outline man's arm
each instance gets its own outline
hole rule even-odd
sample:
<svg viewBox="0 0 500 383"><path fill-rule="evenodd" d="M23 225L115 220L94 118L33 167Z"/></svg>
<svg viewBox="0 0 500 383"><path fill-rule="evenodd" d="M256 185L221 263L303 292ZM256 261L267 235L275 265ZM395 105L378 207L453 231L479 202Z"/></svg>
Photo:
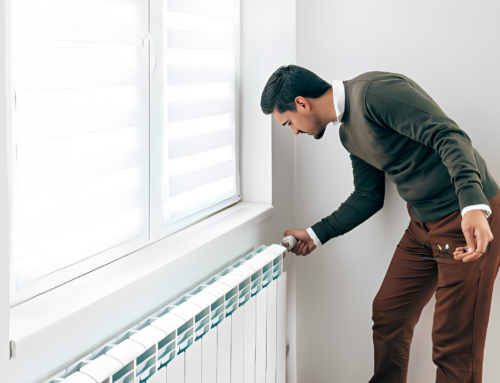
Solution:
<svg viewBox="0 0 500 383"><path fill-rule="evenodd" d="M314 233L322 244L335 237L345 234L372 216L383 207L385 194L385 172L374 167L365 162L355 155L350 154L352 164L355 190L341 205L337 210L314 225L310 228Z"/></svg>
<svg viewBox="0 0 500 383"><path fill-rule="evenodd" d="M469 206L478 205L485 205L489 207L489 202L484 194L479 172L470 138L456 123L445 114L428 94L417 84L410 79L402 77L396 77L385 81L374 81L367 90L365 99L367 112L377 123L434 149L441 158L443 163L447 167L458 198L461 210Z"/></svg>
<svg viewBox="0 0 500 383"><path fill-rule="evenodd" d="M471 210L484 209L487 217L491 212L488 200L484 193L479 172L470 138L457 124L444 113L434 101L418 84L404 76L395 76L388 80L372 82L366 91L365 106L368 113L377 123L434 149L441 158L449 173L457 195L462 213L462 227L469 251L455 258L465 262L477 260L484 252L488 244L493 238L489 225L483 213L474 212L466 213Z"/></svg>

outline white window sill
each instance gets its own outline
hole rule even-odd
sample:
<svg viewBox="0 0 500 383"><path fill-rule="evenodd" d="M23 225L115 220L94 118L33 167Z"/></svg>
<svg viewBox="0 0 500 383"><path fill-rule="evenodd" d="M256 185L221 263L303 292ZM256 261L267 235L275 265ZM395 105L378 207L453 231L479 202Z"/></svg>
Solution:
<svg viewBox="0 0 500 383"><path fill-rule="evenodd" d="M118 304L127 306L126 296L130 293L130 287L141 284L152 275L164 267L189 255L204 247L211 242L223 238L229 240L233 231L245 225L256 225L272 216L273 207L269 204L242 202L185 229L151 244L112 263L19 305L11 309L11 318L10 339L16 343L16 359L31 359L32 355L26 355L42 338L50 342L54 329L61 329L60 325L68 327L78 328L82 323L71 323L71 317L93 305L97 308L93 311L95 316L88 325L94 325L96 321L113 320L113 318L102 318L98 310L99 302L123 289L129 290ZM150 293L157 293L153 284ZM35 348L41 348L39 343Z"/></svg>

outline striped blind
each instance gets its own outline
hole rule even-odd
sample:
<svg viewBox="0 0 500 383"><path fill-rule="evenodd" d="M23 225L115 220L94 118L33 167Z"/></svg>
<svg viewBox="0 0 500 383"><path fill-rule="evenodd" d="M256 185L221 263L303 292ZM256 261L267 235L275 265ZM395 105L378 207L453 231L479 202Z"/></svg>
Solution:
<svg viewBox="0 0 500 383"><path fill-rule="evenodd" d="M164 227L205 208L225 200L232 204L231 197L237 196L235 131L236 119L236 81L238 25L236 0L166 0L165 29L166 52L165 56L166 74L164 124L162 195Z"/></svg>
<svg viewBox="0 0 500 383"><path fill-rule="evenodd" d="M16 106L13 116L13 135L16 147L14 163L14 253L11 301L16 304L111 262L239 200L237 183L236 138L239 0L162 0L151 2L140 0L13 0L12 5L12 72ZM161 120L156 117L158 94L156 89L161 89ZM157 132L162 131L161 139L157 140ZM161 5L162 13L153 11Z"/></svg>
<svg viewBox="0 0 500 383"><path fill-rule="evenodd" d="M14 199L15 233L13 269L14 291L18 291L48 275L67 268L112 247L134 243L133 250L148 243L149 186L149 51L143 40L148 31L148 2L143 0L14 0L13 5L13 81L16 97L16 109L13 120L13 132L17 150L15 161L15 195Z"/></svg>

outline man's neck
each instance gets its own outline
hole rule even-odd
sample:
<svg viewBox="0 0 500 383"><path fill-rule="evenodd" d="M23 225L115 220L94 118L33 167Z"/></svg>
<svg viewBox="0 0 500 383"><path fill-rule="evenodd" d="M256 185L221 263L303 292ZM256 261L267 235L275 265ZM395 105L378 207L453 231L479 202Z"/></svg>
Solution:
<svg viewBox="0 0 500 383"><path fill-rule="evenodd" d="M325 126L331 122L337 121L338 117L337 117L335 108L334 103L334 96L333 87L330 87L325 94L318 99L319 103L319 107L322 112L321 119Z"/></svg>

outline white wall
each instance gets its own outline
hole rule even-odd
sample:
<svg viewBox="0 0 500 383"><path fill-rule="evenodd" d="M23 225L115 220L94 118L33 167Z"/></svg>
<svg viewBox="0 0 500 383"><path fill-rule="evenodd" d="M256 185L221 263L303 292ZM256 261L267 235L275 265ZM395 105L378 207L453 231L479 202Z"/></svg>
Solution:
<svg viewBox="0 0 500 383"><path fill-rule="evenodd" d="M266 82L275 69L284 63L296 63L296 0L254 0L241 2L242 24L242 57L241 70L242 74L241 119L243 130L241 136L241 173L249 180L257 178L263 179L260 183L242 181L242 199L258 202L267 202L270 197L274 208L273 215L264 228L267 243L279 243L285 231L293 227L293 207L295 144L295 137L282 127L275 119L263 114L260 107L260 98ZM296 290L295 255L285 256L284 266L287 273L287 343L290 347L287 363L287 383L296 383ZM272 183L272 188L266 188L266 182Z"/></svg>
<svg viewBox="0 0 500 383"><path fill-rule="evenodd" d="M500 4L489 0L479 0L475 3L447 0L434 1L312 0L297 0L297 64L310 69L329 81L333 79L350 79L366 71L379 70L403 73L418 82L470 136L474 146L484 158L494 178L500 183L500 170L498 112L500 78L496 75L500 64L498 45ZM319 383L334 382L356 383L369 381L373 370L373 355L371 309L373 299L381 284L394 250L409 222L405 204L392 185L388 183L384 209L349 233L333 240L307 257L297 259L297 287L298 381ZM298 228L306 228L337 209L353 190L352 172L348 153L340 143L337 132L330 126L320 142L304 135L297 137L297 148L295 188L295 223ZM411 351L408 383L431 382L435 380L435 369L431 357L431 328L434 299L424 310L415 333ZM484 365L484 383L497 383L500 371L500 282L497 282L488 331Z"/></svg>

